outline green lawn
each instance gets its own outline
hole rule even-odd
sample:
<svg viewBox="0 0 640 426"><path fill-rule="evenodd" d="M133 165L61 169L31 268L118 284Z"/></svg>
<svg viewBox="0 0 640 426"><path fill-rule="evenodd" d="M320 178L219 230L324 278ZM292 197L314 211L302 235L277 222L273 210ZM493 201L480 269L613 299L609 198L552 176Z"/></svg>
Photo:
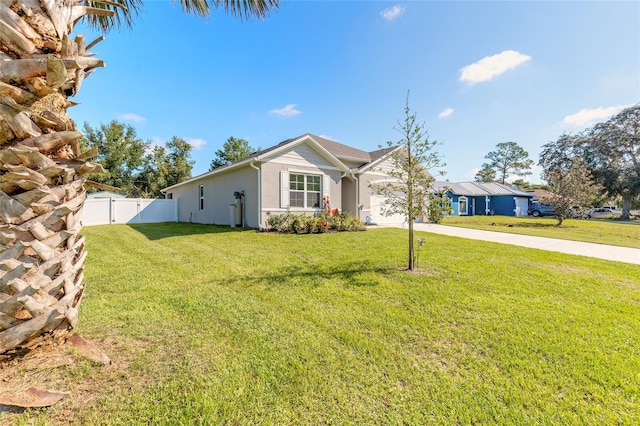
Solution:
<svg viewBox="0 0 640 426"><path fill-rule="evenodd" d="M359 233L308 235L281 235L190 224L87 226L89 256L86 265L87 288L78 331L107 351L114 365L101 367L86 362L47 370L37 377L39 386L72 392L72 396L51 408L0 417L18 424L306 424L416 424L640 424L640 270L638 266L424 233L429 253L422 252L423 274L403 272L407 231L381 228Z"/></svg>
<svg viewBox="0 0 640 426"><path fill-rule="evenodd" d="M561 226L557 226L557 221L553 218L545 218L497 216L457 216L443 218L442 224L452 226L520 234L580 241L636 248L640 248L640 222L628 223L622 223L610 220L579 220L573 219L565 220Z"/></svg>

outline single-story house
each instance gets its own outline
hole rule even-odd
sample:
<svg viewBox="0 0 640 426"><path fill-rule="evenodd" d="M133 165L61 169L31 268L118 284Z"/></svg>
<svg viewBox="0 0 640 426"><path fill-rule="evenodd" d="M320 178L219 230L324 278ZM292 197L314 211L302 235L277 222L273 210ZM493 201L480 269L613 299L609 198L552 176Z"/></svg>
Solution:
<svg viewBox="0 0 640 426"><path fill-rule="evenodd" d="M286 140L270 148L253 153L249 157L218 168L162 190L166 198L178 199L178 220L184 222L263 228L269 216L288 212L310 214L323 210L323 198L328 197L331 209L337 209L342 212L350 212L361 220L379 224L401 225L406 221L403 215L383 216L381 209L385 199L371 190L370 183L389 181L389 176L385 171L392 167L389 156L400 147L389 148L368 152L311 134L304 135Z"/></svg>
<svg viewBox="0 0 640 426"><path fill-rule="evenodd" d="M436 181L434 184L434 189L439 190L445 190L445 194L451 201L452 212L451 215L494 215L517 216L527 216L528 207L533 194L525 191L495 182L462 182L458 183L445 181Z"/></svg>

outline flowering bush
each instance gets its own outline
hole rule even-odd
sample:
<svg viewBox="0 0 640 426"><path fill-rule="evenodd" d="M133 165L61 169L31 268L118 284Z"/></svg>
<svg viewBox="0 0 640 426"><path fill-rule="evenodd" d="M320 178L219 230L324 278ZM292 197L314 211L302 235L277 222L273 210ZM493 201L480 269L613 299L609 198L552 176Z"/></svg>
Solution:
<svg viewBox="0 0 640 426"><path fill-rule="evenodd" d="M361 220L353 216L350 212L338 213L333 211L331 212L319 212L310 217L304 214L298 215L287 213L280 215L272 215L267 219L266 230L283 233L294 233L299 234L310 233L324 233L330 231L361 231L365 230L365 226Z"/></svg>

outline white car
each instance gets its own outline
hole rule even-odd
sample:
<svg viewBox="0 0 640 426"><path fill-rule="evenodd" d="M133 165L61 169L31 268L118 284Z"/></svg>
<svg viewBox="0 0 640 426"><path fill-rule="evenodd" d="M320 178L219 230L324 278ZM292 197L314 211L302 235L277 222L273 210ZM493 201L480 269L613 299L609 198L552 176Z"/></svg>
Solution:
<svg viewBox="0 0 640 426"><path fill-rule="evenodd" d="M597 218L611 218L613 217L618 218L622 215L622 211L613 206L606 206L594 209L586 213L585 217L588 219Z"/></svg>

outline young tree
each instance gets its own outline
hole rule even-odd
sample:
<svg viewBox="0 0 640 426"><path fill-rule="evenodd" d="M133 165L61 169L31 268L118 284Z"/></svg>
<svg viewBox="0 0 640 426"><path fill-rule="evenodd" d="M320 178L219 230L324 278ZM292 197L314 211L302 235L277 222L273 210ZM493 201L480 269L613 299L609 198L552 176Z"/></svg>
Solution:
<svg viewBox="0 0 640 426"><path fill-rule="evenodd" d="M394 129L401 134L401 139L396 143L388 141L388 147L400 147L390 153L391 169L385 172L393 179L387 182L372 184L371 187L377 194L385 196L386 203L383 207L383 215L402 214L406 216L408 225L408 269L413 271L415 263L414 230L414 221L419 217L428 215L428 205L437 195L433 189L434 178L428 170L445 166L435 148L438 142L434 140L429 140L423 124L417 122L416 115L412 113L409 104L409 95L407 94L403 121L398 120ZM441 170L438 174L445 174Z"/></svg>
<svg viewBox="0 0 640 426"><path fill-rule="evenodd" d="M535 161L528 159L528 152L521 147L515 142L504 142L496 145L496 150L488 153L485 158L491 161L487 164L484 164L483 167L487 166L495 170L500 178L500 182L504 185L506 178L512 175L524 176L532 174L530 170Z"/></svg>
<svg viewBox="0 0 640 426"><path fill-rule="evenodd" d="M252 153L256 151L249 143L247 140L230 136L224 144L222 149L216 151L216 157L211 162L209 170L214 170L214 169L225 165L229 162L237 161L246 158Z"/></svg>
<svg viewBox="0 0 640 426"><path fill-rule="evenodd" d="M480 170L476 173L475 178L475 182L494 182L496 179L496 171L490 165L485 163Z"/></svg>
<svg viewBox="0 0 640 426"><path fill-rule="evenodd" d="M85 78L97 68L104 67L104 62L89 51L101 38L88 43L84 35L70 36L79 21L84 21L105 32L122 24L130 25L142 4L141 0L93 0L85 2L71 0L41 1L0 1L0 91L2 98L0 109L0 175L0 226L3 235L0 251L5 267L0 270L0 281L6 283L0 302L2 329L0 333L0 354L5 353L45 334L63 335L75 326L84 290L84 239L79 233L82 228L79 217L86 195L83 185L87 175L101 170L101 166L87 162L97 154L95 150L82 151L78 140L82 137L66 110L74 104L67 99L77 94ZM214 8L221 8L233 15L262 17L278 5L278 0L184 0L179 3L189 13L205 16Z"/></svg>
<svg viewBox="0 0 640 426"><path fill-rule="evenodd" d="M544 170L543 177L548 183L550 192L554 194L548 201L553 208L559 226L568 218L584 214L590 202L601 188L593 183L591 174L581 158L573 158L567 168L548 168Z"/></svg>

